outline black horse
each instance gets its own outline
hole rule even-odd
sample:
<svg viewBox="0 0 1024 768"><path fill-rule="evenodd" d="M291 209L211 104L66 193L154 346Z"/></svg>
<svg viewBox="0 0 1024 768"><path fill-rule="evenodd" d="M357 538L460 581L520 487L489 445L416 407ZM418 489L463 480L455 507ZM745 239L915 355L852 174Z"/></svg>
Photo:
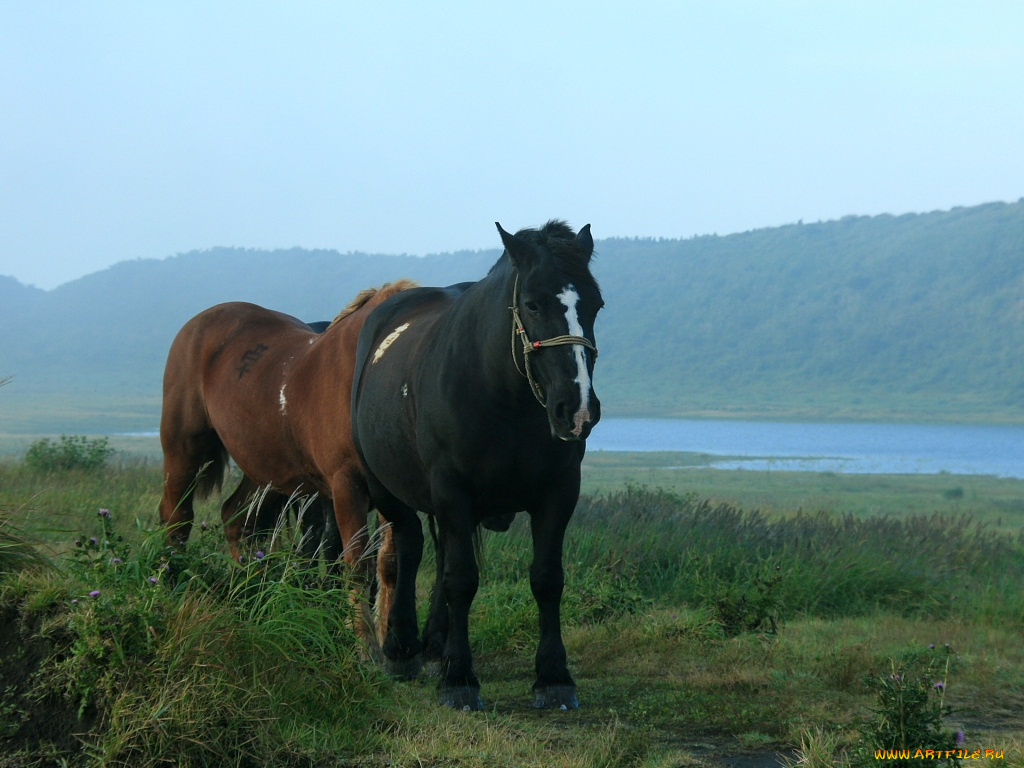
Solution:
<svg viewBox="0 0 1024 768"><path fill-rule="evenodd" d="M506 251L483 280L446 287L407 290L380 305L363 326L357 349L352 401L353 440L365 466L372 502L392 525L396 567L387 569L395 587L383 647L393 674L418 675L422 647L416 628L415 581L424 537L416 509L434 517L439 531L439 576L430 621L442 623L440 702L458 708L480 709L479 683L473 671L467 619L479 578L472 537L477 523L526 510L530 515L533 545L530 585L540 613L540 640L536 656L535 707L575 708L579 705L561 637L560 605L564 582L562 552L565 529L578 500L585 440L600 417L600 405L591 384L595 356L594 321L604 301L589 268L594 245L588 225L576 235L563 221L551 221L539 230L525 229L512 236L497 225ZM390 589L387 574L379 589Z"/></svg>

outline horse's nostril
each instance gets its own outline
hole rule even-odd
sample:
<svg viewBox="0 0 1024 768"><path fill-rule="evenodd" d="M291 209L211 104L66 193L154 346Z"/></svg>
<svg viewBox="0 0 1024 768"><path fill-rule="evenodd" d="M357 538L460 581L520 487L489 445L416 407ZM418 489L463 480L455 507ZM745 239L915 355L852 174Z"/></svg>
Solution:
<svg viewBox="0 0 1024 768"><path fill-rule="evenodd" d="M569 411L568 405L564 401L560 401L555 404L554 413L557 420L561 421L565 421L568 419Z"/></svg>

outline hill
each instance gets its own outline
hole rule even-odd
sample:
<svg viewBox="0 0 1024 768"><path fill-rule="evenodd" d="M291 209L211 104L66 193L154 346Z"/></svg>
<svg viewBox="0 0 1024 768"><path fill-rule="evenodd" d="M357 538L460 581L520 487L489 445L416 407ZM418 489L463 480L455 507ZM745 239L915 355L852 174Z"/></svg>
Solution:
<svg viewBox="0 0 1024 768"><path fill-rule="evenodd" d="M594 268L608 305L598 319L599 366L595 382L608 416L639 415L668 416L723 415L752 417L1024 421L1024 200L921 214L863 217L683 240L599 239ZM413 257L301 250L271 251L219 248L161 259L125 262L46 292L0 277L0 376L14 376L0 395L0 432L67 432L153 429L158 421L160 384L167 347L180 326L197 311L224 300L248 300L311 320L330 319L361 288L405 276L427 284L445 284L481 278L500 253L496 250Z"/></svg>

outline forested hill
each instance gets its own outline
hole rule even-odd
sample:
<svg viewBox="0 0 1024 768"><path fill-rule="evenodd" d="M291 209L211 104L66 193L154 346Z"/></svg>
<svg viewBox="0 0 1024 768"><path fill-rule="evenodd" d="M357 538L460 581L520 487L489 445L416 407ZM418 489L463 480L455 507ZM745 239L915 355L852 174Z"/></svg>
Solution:
<svg viewBox="0 0 1024 768"><path fill-rule="evenodd" d="M599 360L595 381L607 415L738 415L795 418L889 418L1024 421L1024 200L916 215L861 217L683 240L598 239L594 267L607 303L598 323ZM0 277L0 376L15 377L0 393L0 431L79 431L104 423L118 429L155 428L163 363L171 339L190 315L225 299L252 301L311 320L331 318L362 287L405 276L430 285L480 279L498 256L498 250L417 257L344 254L329 251L216 249L163 259L126 262L44 293Z"/></svg>

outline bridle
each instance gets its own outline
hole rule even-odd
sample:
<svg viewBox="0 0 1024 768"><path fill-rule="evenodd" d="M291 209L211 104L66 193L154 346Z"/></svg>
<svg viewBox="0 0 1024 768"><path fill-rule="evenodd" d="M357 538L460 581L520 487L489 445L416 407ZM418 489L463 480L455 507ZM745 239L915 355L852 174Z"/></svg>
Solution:
<svg viewBox="0 0 1024 768"><path fill-rule="evenodd" d="M571 335L562 335L543 340L531 341L521 320L518 307L519 291L519 278L517 273L514 284L512 302L510 309L512 314L512 337L511 342L512 358L517 370L522 375L528 380L535 397L542 406L546 407L546 403L543 390L533 376L530 364L530 355L537 350L546 347L565 345L581 345L591 350L596 361L598 353L597 347L586 337ZM516 337L520 339L522 346L523 367L520 367L516 354Z"/></svg>

